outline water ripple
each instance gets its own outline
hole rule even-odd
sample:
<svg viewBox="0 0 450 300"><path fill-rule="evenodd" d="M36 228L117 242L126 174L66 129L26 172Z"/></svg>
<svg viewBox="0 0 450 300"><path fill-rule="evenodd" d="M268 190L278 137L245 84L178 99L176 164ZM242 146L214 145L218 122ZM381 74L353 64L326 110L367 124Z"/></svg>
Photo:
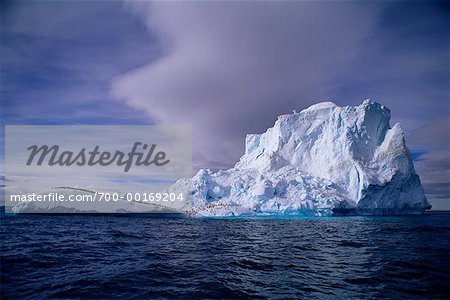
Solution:
<svg viewBox="0 0 450 300"><path fill-rule="evenodd" d="M128 216L96 216L70 215L62 216L2 215L1 263L2 299L46 299L50 298L127 299L191 299L195 298L224 299L248 298L252 299L333 298L377 299L382 298L445 298L449 295L450 247L450 215L432 215L411 217L365 218L239 219L220 219L151 218Z"/></svg>

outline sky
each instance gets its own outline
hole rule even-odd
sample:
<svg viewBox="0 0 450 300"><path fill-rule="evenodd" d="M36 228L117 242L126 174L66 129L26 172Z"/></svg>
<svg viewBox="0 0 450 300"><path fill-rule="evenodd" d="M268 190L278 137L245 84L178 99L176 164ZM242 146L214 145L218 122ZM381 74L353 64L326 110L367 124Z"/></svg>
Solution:
<svg viewBox="0 0 450 300"><path fill-rule="evenodd" d="M184 2L114 1L1 1L1 76L0 81L1 125L11 124L190 124L193 128L194 153L193 162L196 168L228 168L235 164L244 151L244 141L246 133L260 133L272 126L278 115L302 109L321 101L332 101L339 105L356 105L368 98L390 107L392 116L391 124L400 123L428 197L435 209L450 209L450 60L449 41L450 5L445 1L272 1L250 2L242 1L220 2L194 1Z"/></svg>

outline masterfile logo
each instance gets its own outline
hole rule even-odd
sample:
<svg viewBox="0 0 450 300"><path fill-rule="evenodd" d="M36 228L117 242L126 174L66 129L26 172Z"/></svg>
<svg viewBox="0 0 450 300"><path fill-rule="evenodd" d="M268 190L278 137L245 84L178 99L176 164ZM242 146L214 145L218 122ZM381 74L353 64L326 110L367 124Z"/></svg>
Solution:
<svg viewBox="0 0 450 300"><path fill-rule="evenodd" d="M189 190L186 185L177 190L172 187L179 179L191 177L192 171L192 153L191 128L187 126L139 125L99 125L95 126L81 125L40 125L36 126L24 125L7 125L5 132L5 163L6 185L5 202L6 212L53 212L57 213L72 212L80 213L89 212L101 213L134 212L174 212L187 209Z"/></svg>
<svg viewBox="0 0 450 300"><path fill-rule="evenodd" d="M93 150L88 151L84 147L77 153L70 151L60 151L59 145L54 145L50 147L47 145L37 146L39 145L33 145L27 148L30 152L26 165L31 166L36 157L36 165L41 166L46 158L48 166L96 166L94 165L107 166L116 163L117 166L124 166L124 172L128 172L133 164L137 166L143 165L148 166L152 165L159 166L163 166L170 162L166 157L166 152L162 151L155 152L157 145L153 144L149 147L146 143L135 142L130 152L126 153L118 150L112 153L108 151L100 151L100 146L96 145ZM142 151L138 151L142 144Z"/></svg>

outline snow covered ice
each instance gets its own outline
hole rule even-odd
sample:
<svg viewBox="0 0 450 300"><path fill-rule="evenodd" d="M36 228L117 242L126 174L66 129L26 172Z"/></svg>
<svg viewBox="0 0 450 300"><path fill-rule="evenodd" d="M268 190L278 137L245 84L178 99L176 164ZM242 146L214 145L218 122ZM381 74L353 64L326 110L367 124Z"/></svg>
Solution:
<svg viewBox="0 0 450 300"><path fill-rule="evenodd" d="M273 127L261 134L248 134L245 143L245 153L233 168L216 172L209 170L201 170L192 178L180 179L166 191L189 194L189 200L179 204L174 211L185 213L192 216L273 216L286 215L309 216L348 215L418 214L431 207L427 201L419 177L415 172L411 156L405 144L404 134L398 123L390 127L390 111L387 107L366 99L361 105L340 107L331 102L319 103L299 112L279 116ZM138 203L125 203L119 202L108 208L111 212L132 211L136 212L157 211L155 207L142 206ZM42 208L40 203L28 203L18 205L13 209L17 212L38 211ZM50 211L73 212L73 207L59 207ZM43 207L48 211L50 207Z"/></svg>
<svg viewBox="0 0 450 300"><path fill-rule="evenodd" d="M404 134L398 123L390 127L390 111L387 107L366 99L361 105L340 107L331 102L319 103L299 112L279 116L274 126L264 133L247 135L245 143L245 153L233 168L216 172L201 170L191 179L181 179L170 190L183 190L189 192L193 208L188 212L193 215L205 216L276 215L318 215L349 214L368 215L421 213L430 206L426 199L419 177L415 172L411 156L405 144Z"/></svg>

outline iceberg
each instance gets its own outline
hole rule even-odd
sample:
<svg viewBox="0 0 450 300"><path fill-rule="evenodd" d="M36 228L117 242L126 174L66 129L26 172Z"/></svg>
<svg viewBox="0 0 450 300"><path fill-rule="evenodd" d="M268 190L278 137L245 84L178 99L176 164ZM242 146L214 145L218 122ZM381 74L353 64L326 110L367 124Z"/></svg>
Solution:
<svg viewBox="0 0 450 300"><path fill-rule="evenodd" d="M248 134L245 141L245 153L233 168L216 172L203 168L192 178L178 180L169 190L186 191L190 196L189 214L195 216L269 216L288 215L307 216L419 214L432 207L427 201L419 176L414 169L411 155L405 144L404 134L398 123L390 127L390 110L385 106L367 99L361 105L340 107L331 102L319 103L301 111L279 116L273 127L261 134Z"/></svg>
<svg viewBox="0 0 450 300"><path fill-rule="evenodd" d="M245 153L232 169L215 171L203 168L192 178L180 179L165 192L189 195L187 200L171 208L135 202L119 201L108 207L89 206L87 211L77 203L20 203L13 208L13 212L142 212L175 212L197 217L266 216L311 216L420 214L431 207L426 198L419 176L415 171L411 155L405 144L404 134L398 123L390 127L390 109L370 100L365 100L361 105L340 107L331 102L319 103L301 111L279 116L273 127L261 134L247 134L245 142ZM57 189L52 191L61 194L74 193L74 189ZM96 192L86 191L91 194Z"/></svg>

